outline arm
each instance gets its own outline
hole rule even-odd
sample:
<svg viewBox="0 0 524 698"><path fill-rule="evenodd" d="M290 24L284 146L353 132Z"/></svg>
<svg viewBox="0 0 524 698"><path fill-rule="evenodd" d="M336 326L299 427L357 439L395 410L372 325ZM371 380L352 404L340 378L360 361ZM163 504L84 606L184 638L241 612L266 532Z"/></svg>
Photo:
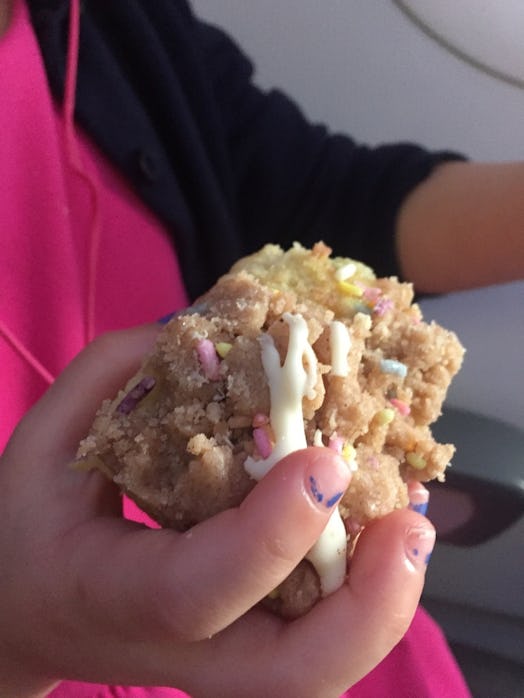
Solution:
<svg viewBox="0 0 524 698"><path fill-rule="evenodd" d="M397 247L400 264L404 277L413 281L418 291L426 292L443 292L510 281L524 278L524 163L499 163L487 164L458 162L444 164L437 168L430 177L414 189L400 209L397 227Z"/></svg>
<svg viewBox="0 0 524 698"><path fill-rule="evenodd" d="M321 237L337 252L365 260L380 274L398 274L413 282L419 292L440 292L519 279L524 276L524 199L524 163L476 164L465 162L454 153L431 153L412 144L383 145L373 149L362 146L343 135L329 133L325 128L310 124L292 101L277 91L262 93L252 82L252 67L223 33L203 25L201 29L202 42L209 59L208 70L212 84L219 85L214 97L229 131L230 150L239 196L241 227L254 248L270 238L288 246L295 238L309 245Z"/></svg>

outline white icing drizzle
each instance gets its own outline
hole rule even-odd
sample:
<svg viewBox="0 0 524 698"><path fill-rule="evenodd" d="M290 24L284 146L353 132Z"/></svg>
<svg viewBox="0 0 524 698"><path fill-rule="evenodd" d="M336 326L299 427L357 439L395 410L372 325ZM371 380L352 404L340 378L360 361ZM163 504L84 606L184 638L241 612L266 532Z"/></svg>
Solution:
<svg viewBox="0 0 524 698"><path fill-rule="evenodd" d="M334 592L343 584L346 574L346 556L347 540L345 527L337 507L331 515L325 528L318 540L306 555L306 559L312 563L320 579L322 596L326 596Z"/></svg>
<svg viewBox="0 0 524 698"><path fill-rule="evenodd" d="M246 459L244 466L249 475L259 481L277 462L290 453L307 446L304 425L302 405L303 397L314 398L317 378L317 358L308 340L307 323L301 315L286 313L282 316L289 327L289 336L288 347L284 363L280 365L280 357L271 336L266 334L259 338L262 350L262 362L269 386L271 406L270 411L270 422L275 438L275 445L272 452L267 458L259 460L250 457ZM331 515L323 532L306 557L314 566L319 576L322 596L326 596L340 587L344 580L346 572L346 534L344 525L337 506Z"/></svg>
<svg viewBox="0 0 524 698"><path fill-rule="evenodd" d="M289 327L289 337L287 353L284 364L280 366L280 357L271 335L265 334L259 338L262 350L262 362L268 382L270 394L270 422L275 438L275 445L269 457L258 461L248 456L244 466L249 475L258 481L272 468L274 464L293 451L307 447L304 427L302 405L303 397L313 398L315 394L314 388L317 378L317 359L308 341L308 331L307 324L302 316L285 313L283 317ZM304 369L304 357L306 365Z"/></svg>
<svg viewBox="0 0 524 698"><path fill-rule="evenodd" d="M330 325L330 339L331 361L331 375L344 377L348 375L348 367L347 356L351 346L351 338L348 329L344 323L335 319Z"/></svg>
<svg viewBox="0 0 524 698"><path fill-rule="evenodd" d="M320 429L316 429L314 435L313 441L313 445L317 447L321 447L324 446L323 440L322 437L322 432Z"/></svg>

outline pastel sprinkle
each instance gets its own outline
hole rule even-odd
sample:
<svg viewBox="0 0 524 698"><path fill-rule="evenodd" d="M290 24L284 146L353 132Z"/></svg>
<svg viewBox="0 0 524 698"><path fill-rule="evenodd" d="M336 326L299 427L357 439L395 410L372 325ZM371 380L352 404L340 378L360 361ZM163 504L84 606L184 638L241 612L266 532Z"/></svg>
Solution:
<svg viewBox="0 0 524 698"><path fill-rule="evenodd" d="M427 463L424 457L420 454L416 452L410 452L406 454L406 462L412 467L417 470L421 470L425 468Z"/></svg>
<svg viewBox="0 0 524 698"><path fill-rule="evenodd" d="M390 402L402 416L407 416L410 414L411 410L408 404L401 400L397 398L390 398Z"/></svg>
<svg viewBox="0 0 524 698"><path fill-rule="evenodd" d="M343 446L341 455L352 471L357 471L358 467L356 460L356 450L350 443L345 443L344 448Z"/></svg>
<svg viewBox="0 0 524 698"><path fill-rule="evenodd" d="M344 440L342 437L338 437L335 433L329 437L328 447L333 450L338 454L342 454L344 444Z"/></svg>
<svg viewBox="0 0 524 698"><path fill-rule="evenodd" d="M376 413L375 418L379 425L383 426L388 424L392 422L394 418L395 414L394 410L390 408L385 408Z"/></svg>
<svg viewBox="0 0 524 698"><path fill-rule="evenodd" d="M373 312L380 317L393 308L394 304L392 300L386 297L380 297L373 309Z"/></svg>
<svg viewBox="0 0 524 698"><path fill-rule="evenodd" d="M155 378L146 375L129 393L128 392L119 404L116 409L118 413L126 415L133 411L139 402L152 390L156 383Z"/></svg>
<svg viewBox="0 0 524 698"><path fill-rule="evenodd" d="M202 339L198 341L196 348L197 354L203 370L205 377L212 381L218 380L220 376L220 365L219 358L214 345L212 341L208 339Z"/></svg>
<svg viewBox="0 0 524 698"><path fill-rule="evenodd" d="M379 298L382 294L382 289L375 287L366 287L363 292L363 296L365 300L373 304L377 302Z"/></svg>
<svg viewBox="0 0 524 698"><path fill-rule="evenodd" d="M259 427L266 426L269 422L269 417L266 415L262 413L258 413L256 414L255 414L252 421L252 425L254 428Z"/></svg>
<svg viewBox="0 0 524 698"><path fill-rule="evenodd" d="M401 362L393 359L382 359L380 363L380 370L384 373L397 375L401 378L405 378L407 374L407 366Z"/></svg>
<svg viewBox="0 0 524 698"><path fill-rule="evenodd" d="M216 351L221 358L225 358L228 354L232 348L232 344L227 342L219 342L215 344L215 347Z"/></svg>
<svg viewBox="0 0 524 698"><path fill-rule="evenodd" d="M367 458L367 462L370 467L375 470L378 470L380 467L380 462L377 456L373 455Z"/></svg>
<svg viewBox="0 0 524 698"><path fill-rule="evenodd" d="M355 301L353 308L354 314L359 313L363 314L367 316L370 316L372 312L371 308L367 305L366 304L359 301Z"/></svg>
<svg viewBox="0 0 524 698"><path fill-rule="evenodd" d="M352 277L356 272L357 268L354 263L349 262L336 270L335 276L338 281L344 281Z"/></svg>
<svg viewBox="0 0 524 698"><path fill-rule="evenodd" d="M269 457L273 449L273 446L270 439L267 428L262 427L258 427L253 430L253 438L257 449L260 454L264 459Z"/></svg>
<svg viewBox="0 0 524 698"><path fill-rule="evenodd" d="M363 289L357 285L352 283L348 283L347 281L339 280L338 283L338 287L344 294L355 297L359 298L363 296Z"/></svg>

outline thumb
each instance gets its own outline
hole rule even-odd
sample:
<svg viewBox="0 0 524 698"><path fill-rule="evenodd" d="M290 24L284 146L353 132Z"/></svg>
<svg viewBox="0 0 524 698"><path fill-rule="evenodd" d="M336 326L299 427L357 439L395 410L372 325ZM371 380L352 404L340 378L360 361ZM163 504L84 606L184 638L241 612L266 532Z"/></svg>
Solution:
<svg viewBox="0 0 524 698"><path fill-rule="evenodd" d="M351 563L347 584L334 594L323 601L295 625L301 625L299 636L308 638L307 648L293 645L294 634L289 637L290 646L289 650L290 664L301 659L304 670L311 673L312 696L321 688L314 667L322 666L325 670L322 681L327 677L333 677L332 689L341 693L359 680L375 667L401 639L409 627L421 595L427 563L435 542L435 530L427 519L413 511L398 510L368 525L359 538Z"/></svg>

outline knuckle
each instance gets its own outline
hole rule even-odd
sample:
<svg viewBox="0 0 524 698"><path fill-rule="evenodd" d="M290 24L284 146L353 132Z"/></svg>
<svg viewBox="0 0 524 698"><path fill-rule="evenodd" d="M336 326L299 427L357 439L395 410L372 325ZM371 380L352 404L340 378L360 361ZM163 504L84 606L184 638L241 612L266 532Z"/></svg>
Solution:
<svg viewBox="0 0 524 698"><path fill-rule="evenodd" d="M189 590L185 584L177 584L173 579L168 585L164 585L154 596L154 604L153 615L156 619L157 629L169 640L182 643L192 643L207 639L214 634L215 630L212 620L215 616L205 600L196 599L190 588Z"/></svg>
<svg viewBox="0 0 524 698"><path fill-rule="evenodd" d="M296 562L296 556L289 542L280 536L268 535L264 535L260 543L260 550L265 559L266 564L278 566L288 566Z"/></svg>

